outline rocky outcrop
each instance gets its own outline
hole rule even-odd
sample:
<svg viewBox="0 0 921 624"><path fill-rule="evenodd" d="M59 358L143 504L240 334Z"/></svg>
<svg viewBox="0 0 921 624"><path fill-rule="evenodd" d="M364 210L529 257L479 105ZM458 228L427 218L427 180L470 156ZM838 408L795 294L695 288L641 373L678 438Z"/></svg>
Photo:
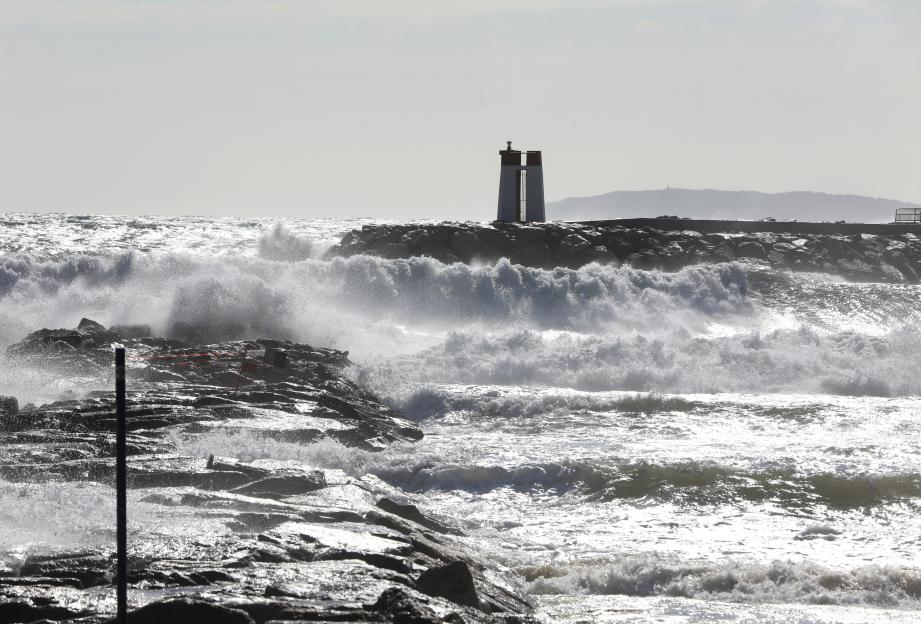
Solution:
<svg viewBox="0 0 921 624"><path fill-rule="evenodd" d="M921 237L903 228L876 234L833 234L788 232L757 232L703 233L694 229L694 221L675 220L674 228L626 227L615 222L522 224L506 223L426 223L364 226L347 234L328 254L343 256L365 254L393 258L429 256L443 262L492 262L505 257L513 263L549 269L559 267L577 268L593 262L629 264L640 269L676 270L692 264L738 261L781 269L831 273L857 281L874 281L898 283L918 283L921 278Z"/></svg>
<svg viewBox="0 0 921 624"><path fill-rule="evenodd" d="M8 363L36 360L65 374L109 374L114 339L128 349L129 595L134 610L130 622L282 622L286 621L511 623L530 621L528 599L513 585L495 580L501 576L467 553L451 519L430 517L377 478L309 465L308 461L244 458L208 448L212 444L286 445L295 454L305 443L326 439L374 453L392 443L419 440L422 431L344 376L346 353L300 344L263 340L191 345L150 337L126 337L89 321L74 330L40 330L9 349ZM14 486L59 483L88 488L104 499L114 481L114 395L101 389L82 399L18 408L13 401L0 401L0 479ZM0 559L0 621L11 622L50 620L109 621L114 603L99 597L111 591L113 546L103 542L43 552L23 551L19 559Z"/></svg>

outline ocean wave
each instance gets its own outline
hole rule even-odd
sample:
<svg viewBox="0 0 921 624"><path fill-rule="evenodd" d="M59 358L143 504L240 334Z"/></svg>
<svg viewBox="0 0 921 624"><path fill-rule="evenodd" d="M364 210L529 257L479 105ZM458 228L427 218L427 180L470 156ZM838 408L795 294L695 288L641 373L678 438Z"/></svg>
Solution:
<svg viewBox="0 0 921 624"><path fill-rule="evenodd" d="M901 396L921 394L921 379L916 375L914 363L921 348L921 337L913 326L898 327L879 337L853 332L823 333L805 326L797 328L715 337L699 337L676 331L650 336L644 334L611 332L593 334L559 333L553 334L526 329L490 334L473 331L452 331L443 344L409 357L392 358L385 367L370 367L365 375L383 393L395 377L430 383L521 385L565 387L589 391L622 391L676 393L750 392L755 393L793 392L866 396Z"/></svg>
<svg viewBox="0 0 921 624"><path fill-rule="evenodd" d="M756 502L771 501L788 508L802 508L819 505L837 509L850 509L875 506L882 503L921 498L921 477L915 474L853 475L823 473L803 474L790 469L756 471L725 466L706 461L689 461L672 464L633 462L605 465L582 461L567 460L509 467L480 465L419 464L408 470L404 467L378 467L375 474L386 481L413 492L462 490L481 493L501 488L509 488L522 492L574 493L596 502L623 500L650 499L692 506L711 505L744 501Z"/></svg>
<svg viewBox="0 0 921 624"><path fill-rule="evenodd" d="M644 272L625 267L590 265L578 270L560 269L549 271L513 265L504 260L490 266L445 265L429 258L394 260L363 256L327 260L309 259L291 262L304 254L306 246L280 227L264 236L264 257L126 253L111 257L76 255L54 261L21 255L0 257L0 341L8 342L39 326L70 327L83 315L108 323L147 323L166 336L197 332L216 339L267 337L322 340L336 343L358 327L381 334L378 323L436 329L498 323L556 329L582 328L589 332L600 326L651 328L703 323L713 316L731 316L750 311L745 296L745 272L738 264L692 267L676 273ZM381 352L392 352L388 344Z"/></svg>
<svg viewBox="0 0 921 624"><path fill-rule="evenodd" d="M310 238L296 234L288 229L284 224L279 223L261 234L258 240L258 255L264 259L286 262L294 262L306 260L313 256L314 244Z"/></svg>
<svg viewBox="0 0 921 624"><path fill-rule="evenodd" d="M591 264L579 269L543 270L513 265L504 260L490 266L446 265L429 258L394 260L363 256L281 262L258 257L127 253L111 257L78 255L56 260L41 260L31 256L0 256L0 345L13 343L39 327L73 327L83 315L107 324L146 323L161 335L200 341L268 337L328 345L349 350L355 360L385 360L385 366L369 368L370 378L392 388L412 379L424 382L551 385L590 390L623 390L639 392L804 392L884 396L921 394L921 381L911 370L921 339L909 325L873 335L855 331L826 331L805 327L760 331L762 312L774 310L762 294L746 295L747 273L737 264L696 266L672 273ZM280 227L267 234L269 253L296 259L301 245ZM729 329L722 336L709 333L714 322Z"/></svg>
<svg viewBox="0 0 921 624"><path fill-rule="evenodd" d="M448 389L436 387L427 387L410 392L405 398L395 398L394 402L399 411L412 420L419 421L461 411L470 417L488 420L530 417L562 412L568 413L589 411L600 412L654 413L666 411L689 411L698 406L692 401L676 397L668 397L656 394L638 394L619 396L579 393L579 392L565 393L556 392L548 394L537 392L501 394L495 390L472 394L468 389L460 393Z"/></svg>
<svg viewBox="0 0 921 624"><path fill-rule="evenodd" d="M624 459L609 458L602 462L575 459L507 465L483 464L474 457L443 457L434 452L399 446L377 453L348 448L330 439L306 445L280 442L267 435L242 432L238 433L215 433L192 437L174 436L174 443L180 452L203 457L213 454L249 461L260 459L296 460L315 467L338 469L355 476L371 474L406 492L460 491L483 493L505 488L525 493L552 493L558 496L570 494L595 502L650 500L693 506L732 503L741 501L758 502L771 501L783 507L800 509L819 505L837 509L853 509L921 498L921 474L860 474L802 473L793 468L749 469L722 465L711 461L687 461L662 464Z"/></svg>
<svg viewBox="0 0 921 624"><path fill-rule="evenodd" d="M861 605L888 607L918 608L921 604L921 570L903 567L867 566L844 570L835 570L808 562L789 562L777 561L766 564L738 561L721 563L673 561L652 554L628 556L606 563L576 563L560 566L547 566L520 570L529 579L529 591L534 594L595 594L641 596L667 596L749 603L787 603Z"/></svg>

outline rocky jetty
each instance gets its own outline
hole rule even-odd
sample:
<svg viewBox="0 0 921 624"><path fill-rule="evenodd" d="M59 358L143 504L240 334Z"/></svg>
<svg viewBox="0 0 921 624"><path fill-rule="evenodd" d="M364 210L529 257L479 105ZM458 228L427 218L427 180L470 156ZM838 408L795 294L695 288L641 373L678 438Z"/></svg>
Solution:
<svg viewBox="0 0 921 624"><path fill-rule="evenodd" d="M672 227L661 225L668 220L658 219L656 227L631 227L615 222L518 224L514 223L426 223L365 226L349 233L327 253L331 256L374 255L389 258L429 256L445 263L492 262L504 257L517 264L549 269L557 267L577 268L593 262L628 264L641 269L677 270L693 264L738 261L787 270L832 273L852 280L918 284L921 279L921 238L910 231L894 229L887 233L816 233L817 228L789 228L787 232L702 232L694 229L694 221L675 219ZM828 231L834 231L834 224L828 224Z"/></svg>
<svg viewBox="0 0 921 624"><path fill-rule="evenodd" d="M308 466L304 461L251 459L182 450L200 448L216 436L252 435L267 444L301 445L325 439L369 452L420 439L423 432L344 376L347 353L286 342L263 340L194 345L149 336L135 327L123 333L85 319L75 330L40 330L8 349L11 362L39 362L64 374L112 375L112 343L122 343L128 350L129 575L132 622L397 622L506 623L530 621L530 606L522 593L488 565L465 552L460 532L450 518L430 518L376 477ZM0 480L8 487L61 486L107 492L114 481L114 393L100 390L80 399L33 406L0 396ZM113 617L114 526L106 527L111 543L1 553L0 562L0 622L55 621L101 623Z"/></svg>

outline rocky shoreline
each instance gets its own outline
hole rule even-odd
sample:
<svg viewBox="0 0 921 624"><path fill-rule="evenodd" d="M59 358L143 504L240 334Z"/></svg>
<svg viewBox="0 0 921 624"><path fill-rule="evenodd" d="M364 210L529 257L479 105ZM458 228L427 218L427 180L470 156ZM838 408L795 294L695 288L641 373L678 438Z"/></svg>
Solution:
<svg viewBox="0 0 921 624"><path fill-rule="evenodd" d="M616 221L583 223L430 223L371 225L352 231L326 253L331 257L364 254L392 258L428 256L445 263L494 262L504 257L516 264L548 269L559 267L578 268L593 262L628 264L640 269L678 270L689 265L737 261L784 270L816 272L839 275L850 280L915 284L921 282L921 227L917 235L905 228L866 227L876 233L858 233L852 223L837 233L834 224L792 224L780 229L776 223L766 223L763 232L744 231L702 232L694 229L695 221L656 219L654 227L635 223L621 224ZM829 233L821 233L806 225L825 225Z"/></svg>
<svg viewBox="0 0 921 624"><path fill-rule="evenodd" d="M133 622L284 622L517 623L532 622L528 597L498 571L466 551L454 519L428 517L376 477L308 466L302 461L252 459L189 453L196 440L216 435L254 434L270 443L303 444L325 440L370 452L421 439L422 431L344 376L347 353L292 343L264 340L195 345L148 336L144 327L108 329L85 319L75 330L40 330L8 349L10 359L51 367L62 375L92 371L104 378L111 373L113 342L128 347L129 513L155 519L158 530L135 526L130 534L129 591ZM114 392L98 391L83 399L20 407L15 399L0 397L0 480L12 488L49 484L96 486L107 492L114 480ZM107 622L114 614L113 570L114 525L111 545L66 547L50 552L7 554L0 561L0 622Z"/></svg>

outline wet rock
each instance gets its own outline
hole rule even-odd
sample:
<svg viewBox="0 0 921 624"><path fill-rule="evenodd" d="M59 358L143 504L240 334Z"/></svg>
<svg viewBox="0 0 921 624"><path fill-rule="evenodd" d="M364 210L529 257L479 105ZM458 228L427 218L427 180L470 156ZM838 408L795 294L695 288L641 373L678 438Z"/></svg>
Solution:
<svg viewBox="0 0 921 624"><path fill-rule="evenodd" d="M442 533L456 533L458 532L435 520L425 516L421 512L415 505L409 504L402 504L387 498L382 498L375 505L384 511L414 522L435 531Z"/></svg>
<svg viewBox="0 0 921 624"><path fill-rule="evenodd" d="M327 485L323 471L314 471L305 475L291 475L267 477L233 489L232 492L255 497L279 499L288 496L292 496L312 492L323 488Z"/></svg>
<svg viewBox="0 0 921 624"><path fill-rule="evenodd" d="M735 252L741 258L746 258L765 259L766 255L763 244L753 241L743 241L736 245Z"/></svg>
<svg viewBox="0 0 921 624"><path fill-rule="evenodd" d="M534 241L515 248L511 251L510 259L513 263L531 266L542 267L549 267L552 263L553 257L546 243L541 241Z"/></svg>
<svg viewBox="0 0 921 624"><path fill-rule="evenodd" d="M384 617L386 621L403 624L429 624L440 620L431 608L408 594L404 589L394 587L386 589L374 604L369 607L370 610Z"/></svg>
<svg viewBox="0 0 921 624"><path fill-rule="evenodd" d="M472 575L467 564L462 561L452 561L446 565L430 568L421 574L416 583L416 588L420 591L429 595L444 598L460 605L478 607L480 602L478 598Z"/></svg>
<svg viewBox="0 0 921 624"><path fill-rule="evenodd" d="M124 339L136 339L149 337L153 336L151 326L144 324L133 324L131 325L115 325L111 326L110 330L119 336Z"/></svg>
<svg viewBox="0 0 921 624"><path fill-rule="evenodd" d="M18 400L14 397L0 395L0 420L4 417L16 416L19 412Z"/></svg>
<svg viewBox="0 0 921 624"><path fill-rule="evenodd" d="M172 624L203 624L207 622L212 622L224 624L255 624L255 620L244 611L189 598L175 599L151 603L129 613L128 619L131 624L163 624L168 622Z"/></svg>
<svg viewBox="0 0 921 624"><path fill-rule="evenodd" d="M53 621L71 619L85 615L85 612L76 611L53 604L38 604L28 601L12 601L0 603L0 624L46 621Z"/></svg>
<svg viewBox="0 0 921 624"><path fill-rule="evenodd" d="M532 609L523 595L499 585L487 563L444 565L463 557L449 537L458 531L422 514L414 505L391 501L389 488L373 477L354 477L334 469L319 471L302 461L253 460L214 456L224 448L208 448L215 441L240 435L257 443L328 439L372 451L423 437L419 428L342 374L349 360L345 352L271 340L192 345L147 337L118 339L128 348L128 473L133 502L171 528L168 532L133 529L128 583L136 601L154 601L131 614L133 622L393 621L495 623L494 612L527 615ZM66 485L107 491L114 479L114 396L110 390L98 390L79 398L22 410L15 418L1 417L0 479L17 482L85 482ZM111 617L111 602L87 600L87 595L112 584L112 551L107 538L102 546L34 553L16 567L0 571L0 603L20 620L86 618L93 624ZM43 333L37 332L18 346L18 357L39 358L49 370L85 372L88 365L107 373L112 361L111 346L83 346L66 351L28 350ZM280 370L261 361L268 349L285 349L289 366ZM81 337L108 333L85 323ZM432 594L417 592L413 575L424 568L418 583Z"/></svg>
<svg viewBox="0 0 921 624"><path fill-rule="evenodd" d="M653 250L646 249L630 254L626 259L629 264L637 268L645 270L649 270L657 268L661 262L657 254Z"/></svg>
<svg viewBox="0 0 921 624"><path fill-rule="evenodd" d="M68 355L72 351L83 351L92 350L102 346L109 346L119 338L117 334L107 330L101 324L83 317L78 325L78 329L42 329L30 334L22 341L8 348L8 353L13 355L46 354L61 354Z"/></svg>
<svg viewBox="0 0 921 624"><path fill-rule="evenodd" d="M557 256L565 261L573 259L581 252L593 246L588 240L577 234L573 233L566 236L562 239L558 247Z"/></svg>
<svg viewBox="0 0 921 624"><path fill-rule="evenodd" d="M77 331L87 334L107 331L104 325L85 317L80 320L77 327Z"/></svg>
<svg viewBox="0 0 921 624"><path fill-rule="evenodd" d="M460 229L452 234L450 238L450 245L452 249L458 257L465 261L469 261L479 248L481 244L474 232L466 229Z"/></svg>
<svg viewBox="0 0 921 624"><path fill-rule="evenodd" d="M271 347L266 349L263 358L265 363L276 368L285 368L287 364L287 354L286 349Z"/></svg>

